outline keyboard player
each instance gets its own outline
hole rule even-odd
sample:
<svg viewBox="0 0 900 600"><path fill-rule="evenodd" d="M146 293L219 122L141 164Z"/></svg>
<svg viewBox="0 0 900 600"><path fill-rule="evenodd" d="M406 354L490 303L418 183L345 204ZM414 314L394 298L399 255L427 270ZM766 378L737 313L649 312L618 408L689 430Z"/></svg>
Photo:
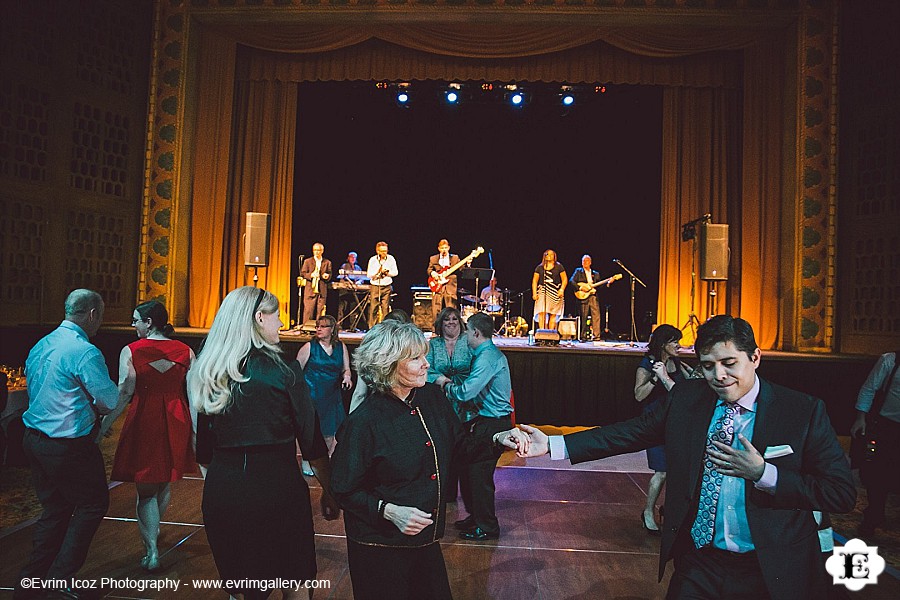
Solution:
<svg viewBox="0 0 900 600"><path fill-rule="evenodd" d="M357 262L358 256L356 252L352 251L347 254L346 262L341 265L336 281L339 282L339 298L337 319L342 329L347 330L357 329L358 322L364 310L364 304L368 290L357 290L356 285L365 285L368 280L366 272Z"/></svg>

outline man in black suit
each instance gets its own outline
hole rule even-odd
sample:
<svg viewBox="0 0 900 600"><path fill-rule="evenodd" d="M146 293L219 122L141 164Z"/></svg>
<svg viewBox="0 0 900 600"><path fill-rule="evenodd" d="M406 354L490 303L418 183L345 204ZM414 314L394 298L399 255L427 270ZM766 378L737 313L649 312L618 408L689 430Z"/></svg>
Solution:
<svg viewBox="0 0 900 600"><path fill-rule="evenodd" d="M537 456L550 451L553 458L567 458L577 463L666 444L668 475L659 569L660 580L670 557L676 565L667 598L773 598L794 600L825 597L829 580L821 560L813 509L844 514L855 506L856 492L847 460L830 424L822 400L761 380L756 374L761 356L750 324L743 320L724 315L713 317L699 328L695 345L705 381L687 380L675 385L657 410L618 424L550 438L532 427L520 426L531 435L530 444L521 446L525 456Z"/></svg>
<svg viewBox="0 0 900 600"><path fill-rule="evenodd" d="M460 259L458 255L450 253L450 245L447 239L441 239L438 244L438 254L430 256L427 272L430 281L435 280L443 284L439 291L433 291L432 306L433 320L436 321L438 313L445 306L454 308L458 307L457 292L457 276L455 272L444 280L441 275L441 271L449 268L459 263Z"/></svg>
<svg viewBox="0 0 900 600"><path fill-rule="evenodd" d="M585 254L582 258L582 266L576 269L570 278L569 282L574 290L590 294L585 299L575 298L578 300L581 320L581 339L587 339L587 323L588 313L591 317L591 325L592 339L600 339L601 324L599 304L594 284L601 281L599 273L591 268L592 260L591 255Z"/></svg>
<svg viewBox="0 0 900 600"><path fill-rule="evenodd" d="M301 266L300 276L304 282L303 309L303 323L316 319L325 312L328 287L331 280L332 266L330 259L323 258L324 246L320 243L315 243L312 248L313 256L304 260Z"/></svg>

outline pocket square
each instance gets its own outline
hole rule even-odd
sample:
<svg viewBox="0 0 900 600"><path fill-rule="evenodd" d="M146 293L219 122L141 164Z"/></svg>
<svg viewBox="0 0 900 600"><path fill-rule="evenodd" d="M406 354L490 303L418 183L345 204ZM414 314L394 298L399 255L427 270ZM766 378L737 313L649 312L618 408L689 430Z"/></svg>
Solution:
<svg viewBox="0 0 900 600"><path fill-rule="evenodd" d="M766 448L764 454L764 459L771 459L780 457L792 454L793 450L790 445L779 445L775 446L771 446Z"/></svg>

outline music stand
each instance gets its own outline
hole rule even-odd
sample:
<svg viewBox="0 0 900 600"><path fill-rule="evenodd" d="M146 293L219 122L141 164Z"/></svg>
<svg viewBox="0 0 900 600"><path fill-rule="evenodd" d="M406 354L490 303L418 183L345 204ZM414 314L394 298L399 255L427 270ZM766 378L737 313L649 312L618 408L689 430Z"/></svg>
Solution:
<svg viewBox="0 0 900 600"><path fill-rule="evenodd" d="M483 279L489 281L495 276L495 270L491 268L462 268L459 273L459 278L464 279L475 280L475 289L473 294L476 298L480 299L481 290L479 281ZM480 306L480 302L476 304Z"/></svg>

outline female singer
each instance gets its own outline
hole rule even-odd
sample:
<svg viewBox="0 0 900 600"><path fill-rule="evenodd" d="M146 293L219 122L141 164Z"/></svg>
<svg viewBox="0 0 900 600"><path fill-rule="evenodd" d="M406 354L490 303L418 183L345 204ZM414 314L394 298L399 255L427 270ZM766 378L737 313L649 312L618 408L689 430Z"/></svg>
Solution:
<svg viewBox="0 0 900 600"><path fill-rule="evenodd" d="M661 324L651 334L647 353L643 358L636 371L634 394L637 401L643 403L642 413L651 412L663 401L677 382L690 377L690 372L678 357L679 343L683 332L670 324ZM655 505L665 483L667 466L664 446L658 446L647 449L648 467L655 472L650 481L646 505L641 514L641 523L646 530L653 535L659 535L660 531L655 518Z"/></svg>
<svg viewBox="0 0 900 600"><path fill-rule="evenodd" d="M568 280L565 269L557 260L557 256L554 250L548 249L544 252L542 262L534 270L532 285L532 295L535 302L534 313L534 319L537 328L555 329L557 321L564 313L564 293Z"/></svg>

